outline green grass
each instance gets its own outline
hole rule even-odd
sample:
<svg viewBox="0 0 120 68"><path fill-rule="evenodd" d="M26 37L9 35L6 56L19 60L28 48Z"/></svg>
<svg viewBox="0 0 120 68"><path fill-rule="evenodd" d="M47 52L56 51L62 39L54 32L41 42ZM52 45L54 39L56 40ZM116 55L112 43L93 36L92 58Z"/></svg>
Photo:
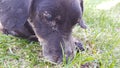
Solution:
<svg viewBox="0 0 120 68"><path fill-rule="evenodd" d="M47 62L43 59L41 52L41 46L36 42L30 42L24 39L21 39L16 37L0 34L0 68L54 68L78 68L82 67L87 66L90 68L97 68L98 65L101 68L119 68L120 66L120 7L120 3L113 7L109 10L102 10L96 9L96 5L100 4L107 1L112 1L110 0L85 0L85 5L84 18L88 27L89 28L85 30L76 25L74 29L73 30L73 35L82 41L86 50L83 52L81 52L74 57L73 61L72 61L67 64L64 63L60 65L54 65Z"/></svg>

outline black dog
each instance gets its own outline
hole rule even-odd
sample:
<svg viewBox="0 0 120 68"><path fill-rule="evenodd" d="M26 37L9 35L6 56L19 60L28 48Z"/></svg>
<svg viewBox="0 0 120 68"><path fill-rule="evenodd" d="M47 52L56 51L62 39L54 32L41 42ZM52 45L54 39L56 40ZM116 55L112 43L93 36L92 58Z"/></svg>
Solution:
<svg viewBox="0 0 120 68"><path fill-rule="evenodd" d="M82 28L86 28L82 19L83 9L83 0L0 0L0 31L5 34L10 34L16 36L27 38L31 38L34 34L38 39L41 44L42 42L43 53L44 57L51 61L58 63L62 62L63 54L64 53L66 57L67 60L68 58L68 57L72 59L74 56L75 52L75 44L71 37L71 35L72 29L75 24L79 23Z"/></svg>

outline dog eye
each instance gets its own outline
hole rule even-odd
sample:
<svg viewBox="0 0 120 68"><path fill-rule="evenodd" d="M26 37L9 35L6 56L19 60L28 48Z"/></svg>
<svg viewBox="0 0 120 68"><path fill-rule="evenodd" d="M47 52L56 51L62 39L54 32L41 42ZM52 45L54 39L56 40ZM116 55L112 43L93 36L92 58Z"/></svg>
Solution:
<svg viewBox="0 0 120 68"><path fill-rule="evenodd" d="M47 20L51 21L52 19L52 15L46 11L43 13L43 15Z"/></svg>

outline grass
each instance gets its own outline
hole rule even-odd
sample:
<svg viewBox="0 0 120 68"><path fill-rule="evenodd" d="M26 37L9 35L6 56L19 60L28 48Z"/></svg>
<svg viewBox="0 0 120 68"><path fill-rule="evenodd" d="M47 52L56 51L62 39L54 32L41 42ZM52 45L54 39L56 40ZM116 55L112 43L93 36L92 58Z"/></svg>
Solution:
<svg viewBox="0 0 120 68"><path fill-rule="evenodd" d="M85 0L85 5L84 18L88 27L89 28L85 30L76 25L74 29L73 28L73 33L74 37L76 37L81 40L84 45L86 51L78 53L73 60L67 64L64 63L60 65L54 65L47 62L43 59L41 52L41 46L36 42L30 42L24 39L21 39L16 37L3 35L4 34L0 34L0 68L54 68L80 68L81 67L86 68L84 67L93 68L97 68L99 65L99 68L119 68L120 66L120 44L120 7L120 3L117 4L109 10L104 10L96 9L96 6L104 2L109 1L113 1L111 0Z"/></svg>

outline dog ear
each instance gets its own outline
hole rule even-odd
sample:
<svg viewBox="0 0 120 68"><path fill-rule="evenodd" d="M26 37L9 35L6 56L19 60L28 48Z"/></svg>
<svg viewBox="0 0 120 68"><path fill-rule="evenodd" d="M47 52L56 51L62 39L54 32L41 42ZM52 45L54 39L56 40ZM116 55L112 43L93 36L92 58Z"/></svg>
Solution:
<svg viewBox="0 0 120 68"><path fill-rule="evenodd" d="M80 27L84 29L87 29L87 26L84 20L83 19L79 19L81 20L78 20Z"/></svg>
<svg viewBox="0 0 120 68"><path fill-rule="evenodd" d="M84 10L84 5L82 4L84 4L83 0L80 1L80 5L83 13Z"/></svg>
<svg viewBox="0 0 120 68"><path fill-rule="evenodd" d="M83 21L82 16L79 20L78 18L78 22L81 28L86 29L87 29L87 24L86 26L84 19ZM83 14L84 10L84 4L83 0L80 0L80 6L82 14Z"/></svg>

